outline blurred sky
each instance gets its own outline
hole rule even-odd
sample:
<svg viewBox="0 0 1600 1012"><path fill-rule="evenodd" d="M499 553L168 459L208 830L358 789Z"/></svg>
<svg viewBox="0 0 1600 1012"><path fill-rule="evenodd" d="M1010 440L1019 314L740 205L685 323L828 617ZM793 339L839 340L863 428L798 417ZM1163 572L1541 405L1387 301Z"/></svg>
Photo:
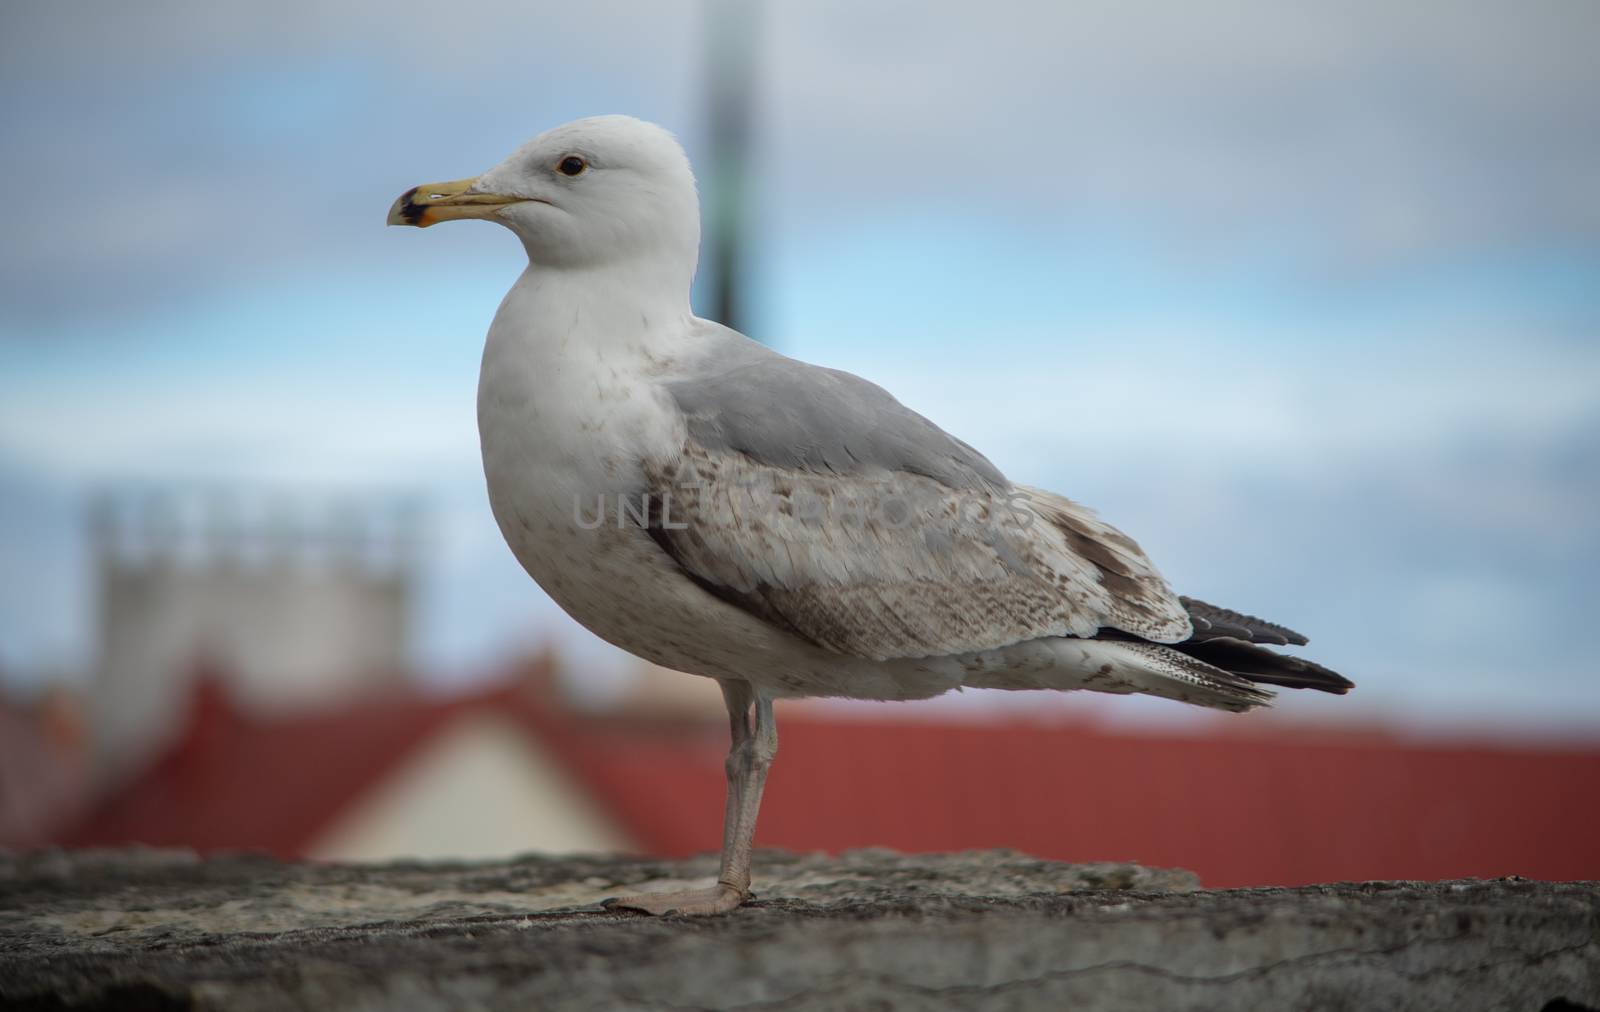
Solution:
<svg viewBox="0 0 1600 1012"><path fill-rule="evenodd" d="M1015 480L1055 488L1096 507L1139 540L1182 592L1280 620L1313 635L1316 657L1356 679L1360 711L1394 719L1553 722L1600 728L1600 679L1591 644L1600 527L1600 5L1572 2L1263 3L788 3L767 7L757 39L749 329L792 355L865 374L987 453ZM473 405L482 334L523 259L509 232L471 223L420 232L382 227L391 199L415 182L475 175L539 130L581 115L622 111L666 124L704 162L704 9L689 3L66 3L10 3L0 15L0 166L9 189L0 263L0 676L20 682L89 663L93 602L79 524L84 489L124 481L221 481L324 490L393 488L426 496L436 531L419 623L418 661L443 677L472 672L553 630L581 642L501 545L481 488ZM1350 704L1323 698L1291 705L1320 715Z"/></svg>

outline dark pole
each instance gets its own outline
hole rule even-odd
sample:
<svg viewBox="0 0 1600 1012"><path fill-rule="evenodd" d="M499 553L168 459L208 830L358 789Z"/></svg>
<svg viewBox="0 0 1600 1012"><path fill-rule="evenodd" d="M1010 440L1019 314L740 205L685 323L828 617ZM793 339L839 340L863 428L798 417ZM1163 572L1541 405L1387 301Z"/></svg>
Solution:
<svg viewBox="0 0 1600 1012"><path fill-rule="evenodd" d="M708 131L710 166L705 188L706 233L703 247L710 284L703 297L709 317L741 332L748 329L745 278L744 248L749 144L751 130L754 51L760 10L758 0L705 0L708 76Z"/></svg>

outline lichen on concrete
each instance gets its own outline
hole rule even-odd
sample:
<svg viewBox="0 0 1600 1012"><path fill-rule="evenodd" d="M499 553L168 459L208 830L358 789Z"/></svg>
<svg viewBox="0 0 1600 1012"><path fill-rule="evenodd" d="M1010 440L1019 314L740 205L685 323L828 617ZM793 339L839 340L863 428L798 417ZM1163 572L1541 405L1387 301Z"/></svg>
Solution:
<svg viewBox="0 0 1600 1012"><path fill-rule="evenodd" d="M1431 883L1356 883L1293 889L1203 890L1188 872L1116 864L1062 864L1002 851L923 856L864 850L834 857L762 853L754 902L725 918L651 918L599 908L606 895L709 881L714 860L663 861L613 857L530 857L495 863L346 865L285 864L249 854L201 859L185 852L127 850L0 856L0 1009L444 1010L636 1008L1319 1008L1600 1008L1600 884L1508 880Z"/></svg>

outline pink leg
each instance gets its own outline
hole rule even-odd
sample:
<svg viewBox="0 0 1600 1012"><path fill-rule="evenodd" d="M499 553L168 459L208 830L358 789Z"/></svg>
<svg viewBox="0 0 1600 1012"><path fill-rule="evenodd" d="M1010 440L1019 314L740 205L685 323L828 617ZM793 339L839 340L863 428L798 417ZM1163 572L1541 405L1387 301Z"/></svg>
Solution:
<svg viewBox="0 0 1600 1012"><path fill-rule="evenodd" d="M606 900L604 906L636 910L656 915L675 913L690 915L723 913L733 910L749 897L753 837L767 773L778 746L771 700L757 695L750 683L739 681L720 681L730 720L732 742L725 764L728 786L720 875L717 884L707 889L629 895Z"/></svg>

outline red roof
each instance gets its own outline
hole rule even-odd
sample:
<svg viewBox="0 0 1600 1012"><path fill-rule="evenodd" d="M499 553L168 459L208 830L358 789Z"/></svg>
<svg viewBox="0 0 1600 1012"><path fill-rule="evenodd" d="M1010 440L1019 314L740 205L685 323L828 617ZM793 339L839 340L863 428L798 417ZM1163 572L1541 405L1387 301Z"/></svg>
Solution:
<svg viewBox="0 0 1600 1012"><path fill-rule="evenodd" d="M814 712L786 714L779 708L781 743L758 829L758 844L804 850L883 846L912 851L1005 847L1068 860L1129 860L1195 869L1209 886L1292 884L1348 879L1519 875L1555 879L1600 877L1600 838L1573 827L1600 793L1600 750L1398 743L1379 735L1309 735L1286 730L1207 735L1020 723L962 725L828 718ZM264 721L240 716L213 688L204 691L188 737L160 762L128 785L64 843L80 845L137 842L212 850L255 847L293 858L427 738L467 711L489 710L515 720L561 761L631 837L652 853L674 855L714 850L721 841L725 725L667 728L594 719L542 707L521 687L448 700L395 695L334 711Z"/></svg>
<svg viewBox="0 0 1600 1012"><path fill-rule="evenodd" d="M417 696L381 695L347 707L274 718L256 718L236 711L219 682L205 678L198 683L185 735L149 768L118 788L85 822L61 842L71 846L142 843L154 846L187 846L203 852L236 849L264 849L285 858L298 855L353 802L374 786L417 747L458 715L469 700L437 701Z"/></svg>

